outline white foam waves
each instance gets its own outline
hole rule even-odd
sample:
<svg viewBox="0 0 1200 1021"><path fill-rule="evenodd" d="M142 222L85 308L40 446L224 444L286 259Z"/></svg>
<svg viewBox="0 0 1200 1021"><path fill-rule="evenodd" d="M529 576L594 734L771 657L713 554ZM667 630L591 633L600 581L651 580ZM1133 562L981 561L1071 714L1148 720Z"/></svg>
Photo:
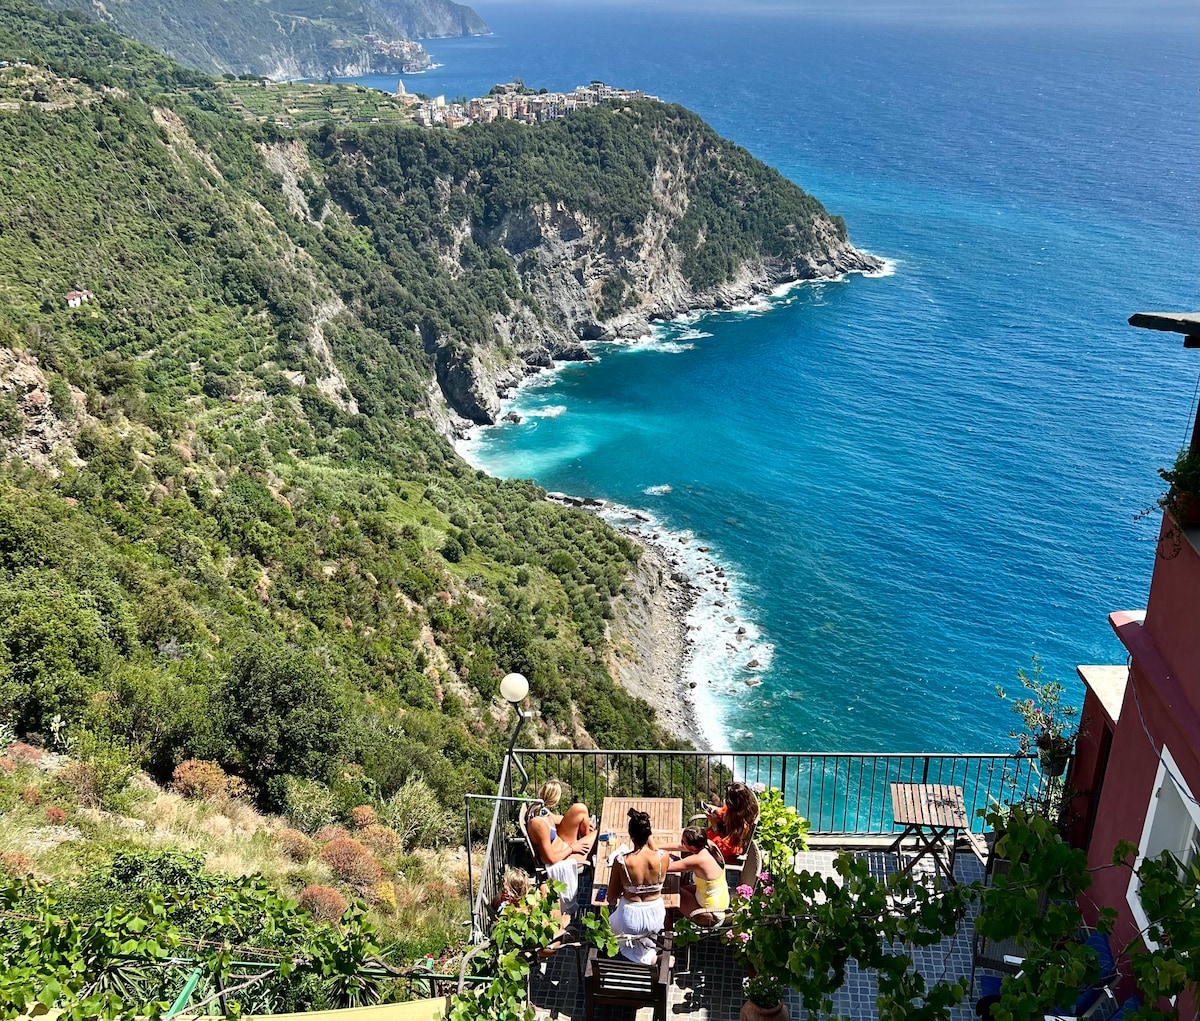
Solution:
<svg viewBox="0 0 1200 1021"><path fill-rule="evenodd" d="M533 419L540 418L556 418L566 413L568 409L566 405L552 405L542 408L530 408L525 411L525 417Z"/></svg>
<svg viewBox="0 0 1200 1021"><path fill-rule="evenodd" d="M702 737L710 748L728 747L729 736L724 725L731 704L749 697L763 683L774 657L775 648L748 616L741 593L746 588L743 579L708 546L697 540L691 530L673 531L662 526L651 513L607 502L596 512L610 524L661 550L678 574L686 578L694 601L685 621L687 644L680 697L689 703Z"/></svg>
<svg viewBox="0 0 1200 1021"><path fill-rule="evenodd" d="M708 336L712 334L698 334L692 337L671 337L655 324L650 334L633 339L618 339L602 342L631 351L650 353L679 354L694 350L695 345L689 341L701 336Z"/></svg>

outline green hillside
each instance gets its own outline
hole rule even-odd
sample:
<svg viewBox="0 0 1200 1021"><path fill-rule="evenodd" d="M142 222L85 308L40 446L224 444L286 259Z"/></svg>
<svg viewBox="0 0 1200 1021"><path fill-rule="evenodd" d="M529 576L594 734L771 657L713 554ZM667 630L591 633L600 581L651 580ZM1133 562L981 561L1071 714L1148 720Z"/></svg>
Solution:
<svg viewBox="0 0 1200 1021"><path fill-rule="evenodd" d="M27 0L0 0L0 516L0 875L1 1013L18 1016L39 999L86 1016L142 1016L183 984L190 958L169 973L151 965L184 939L217 970L230 967L224 943L235 935L246 952L299 956L245 1002L277 1010L409 995L386 971L362 983L359 969L376 956L374 923L393 962L452 951L464 909L464 858L452 848L465 795L493 784L512 711L497 698L499 678L515 669L530 678L531 743L619 748L671 746L649 707L609 675L610 625L638 561L638 549L594 516L549 502L532 482L494 480L470 468L450 447L452 382L529 368L517 326L540 344L578 341L555 317L544 271L562 237L536 238L539 215L587 224L596 293L579 290L582 314L606 316L588 302L622 302L623 273L655 223L658 261L698 293L756 259L786 267L845 230L811 198L680 108L651 102L594 108L536 128L501 122L452 132L401 125L324 125L295 134L243 117L248 97L70 12L51 12ZM665 166L675 189L666 205L653 190Z"/></svg>
<svg viewBox="0 0 1200 1021"><path fill-rule="evenodd" d="M373 47L366 37L373 36L385 41L446 36L486 34L488 28L471 8L446 0L262 0L169 0L152 3L147 0L109 0L101 6L85 0L43 0L44 6L56 10L72 10L101 21L122 34L159 49L186 65L213 74L231 73L287 77L306 77L399 70L401 66Z"/></svg>
<svg viewBox="0 0 1200 1021"><path fill-rule="evenodd" d="M271 804L271 779L288 773L325 778L343 761L361 764L385 792L419 771L451 805L493 773L500 727L482 712L508 669L527 672L547 732L574 736L577 725L610 746L660 742L648 708L614 688L602 663L606 618L636 551L595 518L545 503L531 484L493 481L466 467L425 419L431 358L394 304L409 293L429 317L438 305L470 320L470 304L495 287L489 274L472 281L404 278L348 216L334 213L319 225L296 218L261 155L268 138L218 110L211 89L148 97L188 76L102 30L5 0L1 28L7 39L36 37L54 67L75 72L74 100L55 110L26 105L0 113L0 152L9 171L0 182L0 351L26 375L0 396L3 433L10 452L0 486L0 719L48 742L55 717L121 743L162 780L183 757L215 759L242 773ZM281 718L240 716L250 692L260 690L272 675ZM359 413L310 384L332 372L345 375ZM83 72L77 52L121 58L102 73ZM94 301L70 310L61 295L77 286L95 292ZM312 344L315 319L322 310L325 348ZM322 706L323 718L282 707ZM110 81L133 91L102 91Z"/></svg>
<svg viewBox="0 0 1200 1021"><path fill-rule="evenodd" d="M588 110L536 128L504 122L451 132L381 124L288 137L270 124L244 124L212 83L107 30L21 0L0 0L0 59L25 62L0 74L0 256L7 270L0 282L0 437L7 452L0 480L0 721L48 743L56 726L115 741L161 781L185 758L213 759L247 780L262 805L280 805L279 777L329 778L346 762L361 766L384 794L420 773L450 806L493 774L501 727L491 715L498 678L512 669L529 675L543 739L631 748L665 742L648 706L615 687L606 669L607 626L638 551L595 517L545 502L535 485L491 479L467 467L439 433L447 411L435 383L473 360L515 358L496 330L497 316L539 322L546 313L524 288L525 256L500 246L498 227L551 202L588 217L604 250L632 249L653 205L650 170L669 155L685 169L690 197L669 234L695 287L722 281L752 255L788 258L811 238L821 205L680 108L656 103ZM94 296L76 309L63 300L75 288Z"/></svg>

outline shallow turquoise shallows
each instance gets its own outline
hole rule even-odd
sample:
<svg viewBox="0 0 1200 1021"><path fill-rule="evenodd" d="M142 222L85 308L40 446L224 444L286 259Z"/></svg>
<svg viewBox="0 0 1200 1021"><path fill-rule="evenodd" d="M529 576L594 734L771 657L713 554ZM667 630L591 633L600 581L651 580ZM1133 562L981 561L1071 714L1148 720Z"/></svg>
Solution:
<svg viewBox="0 0 1200 1021"><path fill-rule="evenodd" d="M886 21L883 15L805 17L768 6L740 16L606 5L479 3L496 36L426 44L442 68L405 80L410 91L474 96L518 74L532 85L565 90L596 77L683 103L846 217L853 242L889 260L890 276L808 285L735 313L663 325L647 345L595 347L596 363L569 366L515 398L524 422L484 431L467 454L493 474L532 477L548 489L609 499L650 513L662 529L685 534L697 570L709 559L726 570L730 593L711 589L695 618L699 647L691 671L708 737L715 747L936 750L1008 748L1011 716L992 691L1035 653L1078 694L1075 663L1123 661L1105 614L1145 605L1158 518L1133 519L1158 493L1156 472L1188 435L1198 365L1176 337L1131 329L1124 321L1133 311L1198 308L1196 62L1192 51L1200 12L1094 16L1084 6L1022 24L1012 13Z"/></svg>

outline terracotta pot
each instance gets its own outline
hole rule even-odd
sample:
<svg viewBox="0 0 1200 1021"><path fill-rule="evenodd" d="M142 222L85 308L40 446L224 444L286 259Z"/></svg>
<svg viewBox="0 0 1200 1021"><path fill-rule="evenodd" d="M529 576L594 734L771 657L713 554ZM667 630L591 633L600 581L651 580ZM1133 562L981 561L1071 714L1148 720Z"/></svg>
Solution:
<svg viewBox="0 0 1200 1021"><path fill-rule="evenodd" d="M763 1008L747 1000L741 1009L739 1016L740 1021L790 1021L790 1013L786 1004L782 1001L772 1008Z"/></svg>

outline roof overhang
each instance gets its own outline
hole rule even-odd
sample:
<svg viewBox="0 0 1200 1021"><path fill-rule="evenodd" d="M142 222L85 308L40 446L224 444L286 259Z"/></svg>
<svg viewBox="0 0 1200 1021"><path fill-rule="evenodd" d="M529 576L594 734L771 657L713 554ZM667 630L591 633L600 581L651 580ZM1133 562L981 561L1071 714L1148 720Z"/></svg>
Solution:
<svg viewBox="0 0 1200 1021"><path fill-rule="evenodd" d="M1131 315L1127 321L1131 326L1167 332L1176 332L1184 335L1184 348L1200 348L1200 312L1187 313L1167 312L1144 312Z"/></svg>

